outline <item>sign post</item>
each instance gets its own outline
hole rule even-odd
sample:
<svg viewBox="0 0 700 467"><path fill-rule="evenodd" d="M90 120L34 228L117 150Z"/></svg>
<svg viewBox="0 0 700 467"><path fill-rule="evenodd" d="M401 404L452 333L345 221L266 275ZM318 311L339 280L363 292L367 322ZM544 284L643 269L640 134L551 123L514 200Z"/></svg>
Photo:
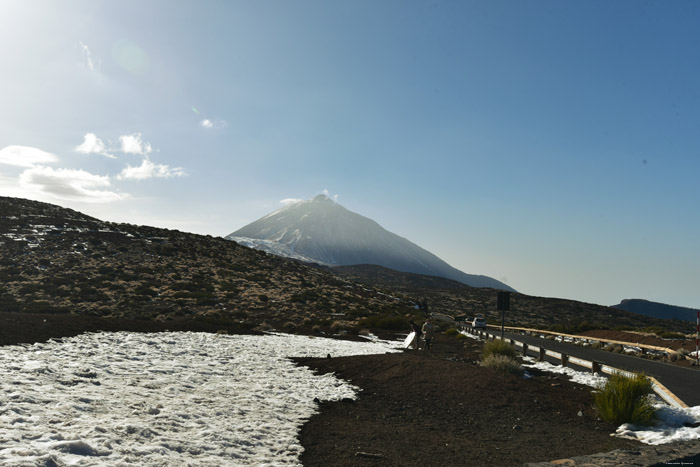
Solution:
<svg viewBox="0 0 700 467"><path fill-rule="evenodd" d="M697 311L696 326L696 366L698 366L700 357L699 345L700 341L700 310Z"/></svg>
<svg viewBox="0 0 700 467"><path fill-rule="evenodd" d="M498 292L497 299L497 310L502 311L502 320L501 339L505 338L504 337L505 312L509 310L510 302L510 292Z"/></svg>

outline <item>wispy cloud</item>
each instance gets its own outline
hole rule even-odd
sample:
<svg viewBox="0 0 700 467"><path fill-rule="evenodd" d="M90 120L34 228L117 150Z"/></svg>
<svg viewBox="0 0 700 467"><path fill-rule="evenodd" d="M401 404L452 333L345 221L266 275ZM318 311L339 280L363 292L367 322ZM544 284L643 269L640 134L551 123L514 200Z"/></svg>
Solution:
<svg viewBox="0 0 700 467"><path fill-rule="evenodd" d="M87 202L106 202L126 199L130 195L102 189L111 186L109 177L92 174L83 170L65 169L55 169L43 166L37 166L26 170L19 176L19 183L21 187L47 194L60 199Z"/></svg>
<svg viewBox="0 0 700 467"><path fill-rule="evenodd" d="M321 194L325 195L325 196L330 198L334 201L337 202L339 197L339 194L336 194L332 196L330 196L330 193L328 189L323 189L321 192Z"/></svg>
<svg viewBox="0 0 700 467"><path fill-rule="evenodd" d="M79 42L83 56L85 64L90 70L95 71L99 71L99 66L100 62L98 61L96 66L93 60L91 52L89 48L83 41Z"/></svg>
<svg viewBox="0 0 700 467"><path fill-rule="evenodd" d="M280 200L280 203L286 206L289 205L297 203L303 201L302 199L292 198L288 198Z"/></svg>
<svg viewBox="0 0 700 467"><path fill-rule="evenodd" d="M127 166L116 178L120 180L143 180L153 178L164 178L181 177L186 175L183 168L171 168L167 165L155 164L145 157L140 167Z"/></svg>
<svg viewBox="0 0 700 467"><path fill-rule="evenodd" d="M167 165L154 163L149 159L149 154L155 151L149 142L144 141L141 132L131 134L119 136L119 148L114 148L107 146L95 133L86 133L82 144L76 147L76 151L87 154L97 153L112 158L117 158L109 152L118 151L125 154L130 154L144 156L141 165L136 167L128 165L115 177L119 180L144 180L154 178L166 178L181 177L186 175L184 169L179 167L173 168Z"/></svg>
<svg viewBox="0 0 700 467"><path fill-rule="evenodd" d="M99 138L93 133L86 133L84 136L84 142L80 145L75 148L77 152L85 154L98 154L102 155L106 157L115 159L117 157L108 153L108 150L103 141Z"/></svg>
<svg viewBox="0 0 700 467"><path fill-rule="evenodd" d="M146 156L153 151L153 150L149 142L143 142L141 133L136 133L129 135L123 135L119 138L121 145L121 151L128 154L137 154Z"/></svg>
<svg viewBox="0 0 700 467"><path fill-rule="evenodd" d="M0 163L13 166L22 167L33 167L38 164L51 163L58 162L58 157L53 154L43 151L37 148L31 147L12 145L14 146L8 146L0 150Z"/></svg>
<svg viewBox="0 0 700 467"><path fill-rule="evenodd" d="M228 126L228 122L224 120L216 120L204 119L200 121L200 125L205 128L223 128Z"/></svg>

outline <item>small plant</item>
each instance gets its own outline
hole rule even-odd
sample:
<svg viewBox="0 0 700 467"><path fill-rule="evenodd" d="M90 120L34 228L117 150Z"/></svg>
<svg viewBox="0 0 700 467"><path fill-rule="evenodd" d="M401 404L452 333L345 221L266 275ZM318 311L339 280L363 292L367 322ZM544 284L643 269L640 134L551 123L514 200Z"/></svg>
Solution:
<svg viewBox="0 0 700 467"><path fill-rule="evenodd" d="M648 426L655 418L655 409L652 404L649 397L652 391L651 381L643 374L637 373L630 377L618 373L611 376L603 387L598 390L594 395L595 404L602 419L617 424L630 423Z"/></svg>
<svg viewBox="0 0 700 467"><path fill-rule="evenodd" d="M443 333L446 335L451 336L455 336L460 335L459 331L455 328L449 328Z"/></svg>
<svg viewBox="0 0 700 467"><path fill-rule="evenodd" d="M684 339L687 337L683 334L678 332L667 331L663 331L663 332L657 334L660 338L665 339Z"/></svg>
<svg viewBox="0 0 700 467"><path fill-rule="evenodd" d="M295 331L297 326L296 325L296 324L290 321L286 322L285 322L282 327L283 331L290 333Z"/></svg>
<svg viewBox="0 0 700 467"><path fill-rule="evenodd" d="M666 357L666 361L671 362L673 362L684 359L677 353L670 352L672 353L667 353Z"/></svg>
<svg viewBox="0 0 700 467"><path fill-rule="evenodd" d="M319 325L315 325L313 326L312 327L312 332L316 334L321 334L321 327Z"/></svg>
<svg viewBox="0 0 700 467"><path fill-rule="evenodd" d="M373 329L379 329L402 330L408 329L409 325L408 320L400 316L386 314L384 315L380 315L370 316L360 319L359 324L362 327Z"/></svg>
<svg viewBox="0 0 700 467"><path fill-rule="evenodd" d="M623 348L622 346L618 344L614 344L610 343L611 344L607 344L604 348L605 351L607 351L615 353L621 353L623 352Z"/></svg>
<svg viewBox="0 0 700 467"><path fill-rule="evenodd" d="M334 333L342 334L347 333L354 334L358 334L359 328L348 322L338 320L333 322L330 326L330 330Z"/></svg>
<svg viewBox="0 0 700 467"><path fill-rule="evenodd" d="M485 342L483 349L483 359L485 360L491 355L500 355L515 360L516 358L516 351L513 345L503 340L496 339L496 340L489 341Z"/></svg>
<svg viewBox="0 0 700 467"><path fill-rule="evenodd" d="M519 363L516 360L505 355L497 354L490 354L481 361L481 366L494 369L508 373L518 375L523 375L523 370Z"/></svg>

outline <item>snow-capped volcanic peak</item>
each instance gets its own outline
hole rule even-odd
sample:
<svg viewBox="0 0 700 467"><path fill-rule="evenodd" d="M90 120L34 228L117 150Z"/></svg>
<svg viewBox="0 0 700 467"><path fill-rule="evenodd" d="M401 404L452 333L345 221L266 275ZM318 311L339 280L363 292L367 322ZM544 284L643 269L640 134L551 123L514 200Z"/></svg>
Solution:
<svg viewBox="0 0 700 467"><path fill-rule="evenodd" d="M325 195L321 194L312 199L294 202L230 234L227 238L233 240L240 237L277 242L285 247L273 247L267 242L265 250L287 256L283 251L290 251L321 264L336 265L375 264L400 271L446 277L476 287L490 287L508 290L514 290L495 279L484 276L466 274L452 267L434 255L404 238L388 231L372 220L348 210Z"/></svg>

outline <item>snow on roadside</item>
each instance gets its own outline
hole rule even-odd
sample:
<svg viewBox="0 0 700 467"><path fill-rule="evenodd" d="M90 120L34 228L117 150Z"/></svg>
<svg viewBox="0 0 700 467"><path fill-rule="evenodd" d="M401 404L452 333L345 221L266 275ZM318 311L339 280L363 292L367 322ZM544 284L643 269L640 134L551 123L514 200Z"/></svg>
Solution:
<svg viewBox="0 0 700 467"><path fill-rule="evenodd" d="M593 387L598 387L605 384L607 379L599 374L595 374L588 372L577 371L570 368L552 364L547 362L540 362L530 356L522 358L526 362L523 366L527 368L532 368L551 373L561 374L569 377L570 380L576 383Z"/></svg>
<svg viewBox="0 0 700 467"><path fill-rule="evenodd" d="M652 427L637 426L632 424L623 424L616 430L615 435L624 438L632 439L640 441L646 444L655 445L664 444L672 442L687 441L700 439L700 426L685 426L685 424L692 425L700 425L700 406L683 409L671 407L663 403L657 403L655 406L657 410L658 422Z"/></svg>
<svg viewBox="0 0 700 467"><path fill-rule="evenodd" d="M87 334L65 340L24 346L0 347L0 464L18 466L53 465L170 465L298 465L302 449L297 440L298 429L316 410L314 399L333 400L355 396L356 388L330 375L314 375L309 369L295 365L286 357L373 354L397 351L398 342L353 342L293 335L232 336L197 333L136 334L124 333Z"/></svg>

